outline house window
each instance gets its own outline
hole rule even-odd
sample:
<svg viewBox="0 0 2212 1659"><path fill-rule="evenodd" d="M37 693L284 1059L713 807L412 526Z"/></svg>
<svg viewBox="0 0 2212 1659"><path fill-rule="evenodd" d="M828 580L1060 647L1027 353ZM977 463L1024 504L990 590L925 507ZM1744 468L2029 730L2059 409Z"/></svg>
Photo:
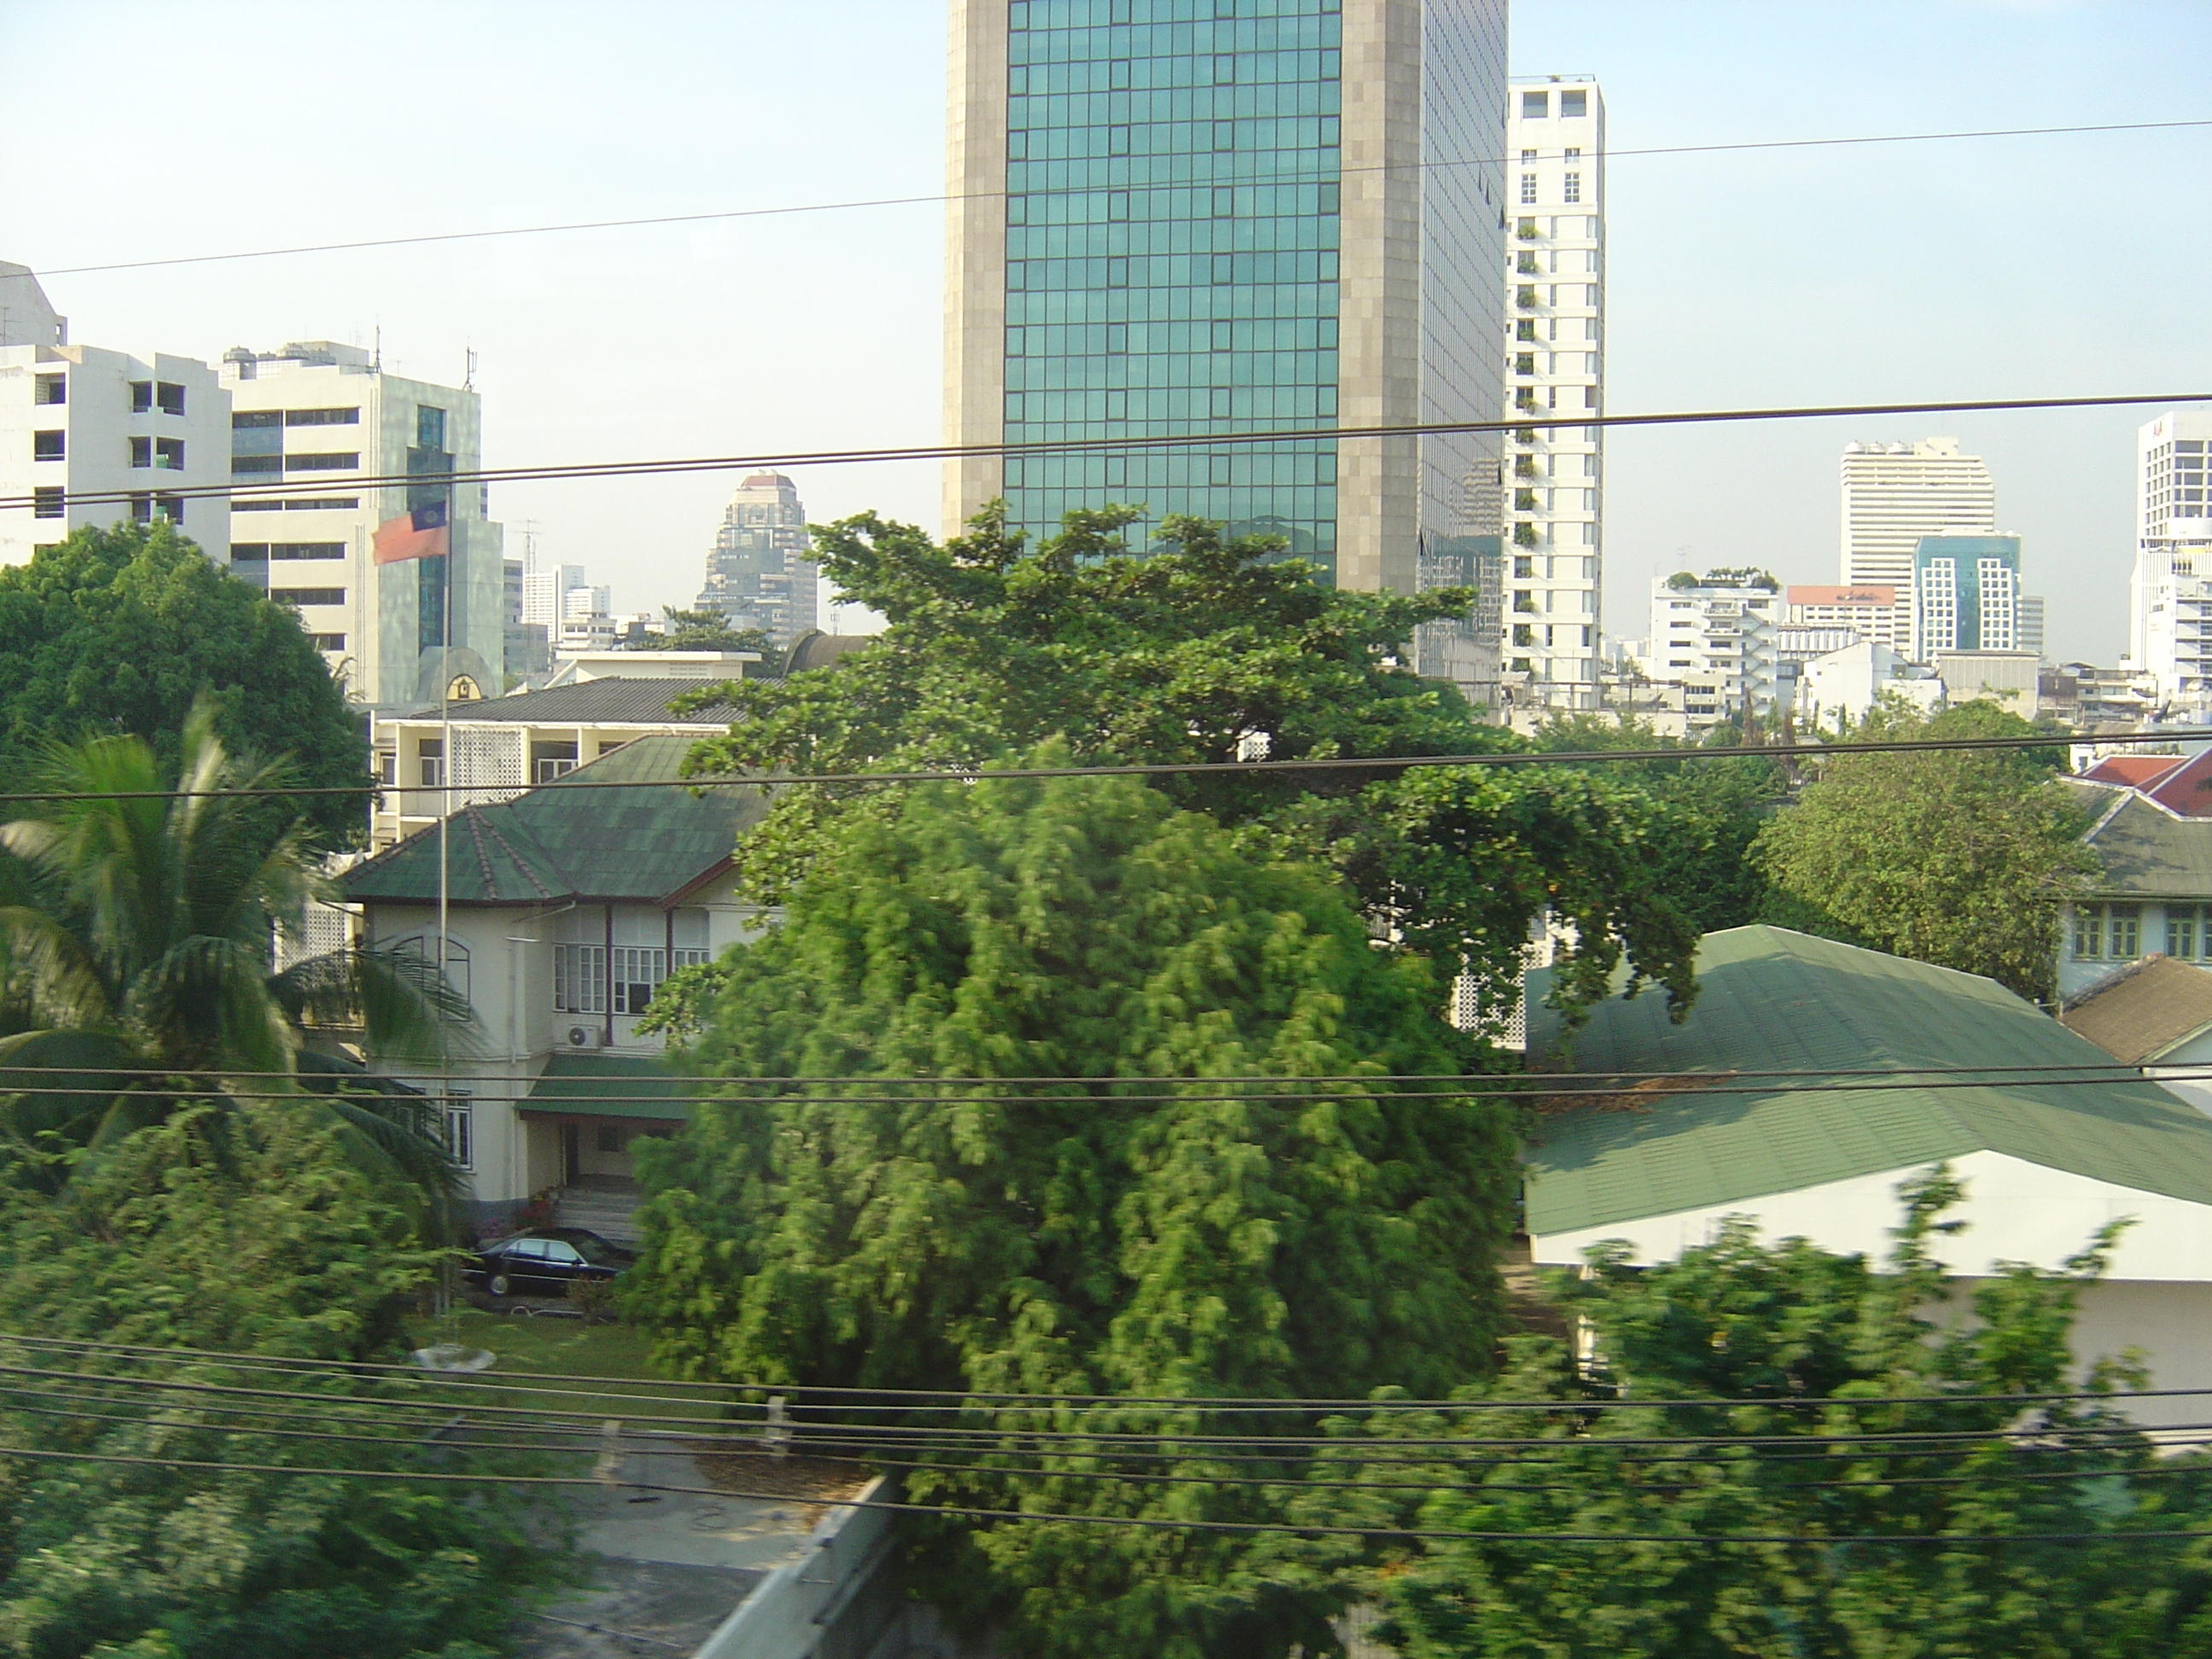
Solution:
<svg viewBox="0 0 2212 1659"><path fill-rule="evenodd" d="M459 1091L447 1095L442 1103L442 1133L446 1149L462 1170L473 1170L472 1097L467 1093Z"/></svg>
<svg viewBox="0 0 2212 1659"><path fill-rule="evenodd" d="M2166 935L2165 955L2184 960L2192 960L2197 956L2198 916L2197 907L2168 905L2166 911Z"/></svg>
<svg viewBox="0 0 2212 1659"><path fill-rule="evenodd" d="M623 1150L623 1142L619 1128L615 1125L602 1124L596 1127L595 1142L596 1152L604 1154L619 1154Z"/></svg>
<svg viewBox="0 0 2212 1659"><path fill-rule="evenodd" d="M161 382L155 385L156 402L161 413L180 416L185 413L185 388L180 384Z"/></svg>
<svg viewBox="0 0 2212 1659"><path fill-rule="evenodd" d="M642 1014L665 975L667 957L665 949L655 946L617 946L614 951L614 1012L635 1015Z"/></svg>
<svg viewBox="0 0 2212 1659"><path fill-rule="evenodd" d="M1532 205L1537 203L1537 175L1533 173L1524 173L1520 176L1519 203L1523 205Z"/></svg>
<svg viewBox="0 0 2212 1659"><path fill-rule="evenodd" d="M1562 191L1564 201L1569 204L1579 204L1581 200L1581 174L1577 172L1569 172L1564 174Z"/></svg>
<svg viewBox="0 0 2212 1659"><path fill-rule="evenodd" d="M134 381L130 383L132 413L149 413L154 407L154 383L150 381Z"/></svg>
<svg viewBox="0 0 2212 1659"><path fill-rule="evenodd" d="M1559 114L1561 118L1585 118L1588 112L1588 94L1582 90L1562 90L1560 94Z"/></svg>
<svg viewBox="0 0 2212 1659"><path fill-rule="evenodd" d="M147 436L132 436L129 438L130 465L134 469L150 468L154 464L153 440Z"/></svg>
<svg viewBox="0 0 2212 1659"><path fill-rule="evenodd" d="M443 744L442 738L422 738L417 740L418 781L422 787L441 787L445 783Z"/></svg>
<svg viewBox="0 0 2212 1659"><path fill-rule="evenodd" d="M34 404L41 405L59 405L66 403L66 376L61 373L34 375Z"/></svg>
<svg viewBox="0 0 2212 1659"><path fill-rule="evenodd" d="M2141 954L2141 907L2137 904L2075 905L2073 953L2078 959L2132 961Z"/></svg>
<svg viewBox="0 0 2212 1659"><path fill-rule="evenodd" d="M553 946L553 1002L556 1011L584 1013L604 1013L607 1012L605 970L606 953L604 945L557 944Z"/></svg>
<svg viewBox="0 0 2212 1659"><path fill-rule="evenodd" d="M48 519L60 519L66 516L64 490L59 487L41 486L32 489L33 518Z"/></svg>
<svg viewBox="0 0 2212 1659"><path fill-rule="evenodd" d="M33 433L33 460L37 461L58 461L65 459L66 451L65 434L62 430L44 430Z"/></svg>
<svg viewBox="0 0 2212 1659"><path fill-rule="evenodd" d="M153 464L158 469L182 471L185 465L185 446L182 439L161 438L155 441L155 453Z"/></svg>
<svg viewBox="0 0 2212 1659"><path fill-rule="evenodd" d="M1523 119L1547 118L1548 112L1548 93L1542 91L1528 91L1522 94L1521 113Z"/></svg>

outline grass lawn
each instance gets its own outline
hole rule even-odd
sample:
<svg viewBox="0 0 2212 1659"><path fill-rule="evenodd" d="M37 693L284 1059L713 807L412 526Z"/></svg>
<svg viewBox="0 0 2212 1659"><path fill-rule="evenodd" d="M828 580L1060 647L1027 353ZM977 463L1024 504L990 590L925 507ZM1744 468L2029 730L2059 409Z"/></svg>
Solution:
<svg viewBox="0 0 2212 1659"><path fill-rule="evenodd" d="M422 1343L448 1342L492 1352L497 1358L473 1383L491 1396L484 1402L582 1414L594 1431L599 1419L672 1417L719 1421L728 1395L725 1391L665 1386L647 1358L644 1333L629 1326L557 1317L519 1317L459 1306L449 1315L422 1322L415 1334ZM620 1380L610 1385L553 1379L551 1375ZM532 1375L549 1377L541 1386L523 1383ZM519 1386L502 1389L499 1382L511 1377Z"/></svg>

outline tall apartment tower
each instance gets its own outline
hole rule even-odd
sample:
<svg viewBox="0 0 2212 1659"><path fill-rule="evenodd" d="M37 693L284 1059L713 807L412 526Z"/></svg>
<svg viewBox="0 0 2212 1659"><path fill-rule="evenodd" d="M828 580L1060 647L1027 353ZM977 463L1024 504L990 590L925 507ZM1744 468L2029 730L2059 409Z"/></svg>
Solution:
<svg viewBox="0 0 2212 1659"><path fill-rule="evenodd" d="M0 264L0 496L29 497L32 508L0 510L0 564L18 564L82 526L167 520L220 561L228 539L228 511L221 493L185 495L187 488L219 492L228 481L228 402L214 370L199 360L150 353L142 356L68 343L66 321L53 311L33 274L20 264ZM79 499L88 492L112 497L100 501Z"/></svg>
<svg viewBox="0 0 2212 1659"><path fill-rule="evenodd" d="M1508 320L1504 355L1506 396L1512 409L1550 418L1565 412L1602 412L1604 305L1604 112L1601 89L1588 76L1550 76L1511 82L1507 141L1513 222L1507 258ZM1501 641L1507 683L1516 702L1569 708L1595 708L1602 566L1602 429L1595 425L1518 428L1512 437L1506 479L1510 562Z"/></svg>
<svg viewBox="0 0 2212 1659"><path fill-rule="evenodd" d="M1847 586L1880 585L1892 588L1895 598L1891 637L1896 641L1913 638L1915 582L1914 549L1924 536L1989 535L1996 532L1994 485L1981 457L1960 453L1956 438L1934 437L1910 443L1848 443L1844 452L1841 471L1841 582Z"/></svg>
<svg viewBox="0 0 2212 1659"><path fill-rule="evenodd" d="M2021 538L2016 535L1990 536L1927 536L1920 538L1914 550L1915 611L1912 655L1917 661L1933 662L1939 652L2022 650L2019 583Z"/></svg>
<svg viewBox="0 0 2212 1659"><path fill-rule="evenodd" d="M720 612L735 629L762 629L780 648L817 626L818 565L807 556L811 544L805 510L792 480L779 472L763 472L746 476L732 495L707 562L706 583L695 603L696 608Z"/></svg>
<svg viewBox="0 0 2212 1659"><path fill-rule="evenodd" d="M945 438L969 445L1495 420L1507 207L1501 166L1507 83L1505 0L951 0ZM1054 532L1064 511L1119 501L1146 507L1131 544L1144 548L1164 515L1185 513L1284 538L1289 551L1344 588L1407 592L1471 571L1495 575L1495 524L1472 499L1496 485L1499 447L1483 435L1431 434L953 459L945 475L948 532L994 496L1031 537Z"/></svg>
<svg viewBox="0 0 2212 1659"><path fill-rule="evenodd" d="M285 489L233 497L229 557L233 572L295 606L352 700L378 708L405 708L453 696L496 696L502 684L505 639L504 565L501 526L488 520L488 489L474 483L362 486L357 479L447 473L481 466L481 406L477 392L388 374L368 351L332 342L311 340L263 353L240 347L225 354L222 375L230 399L230 479L234 485L283 485ZM376 530L404 514L440 511L447 517L447 552L376 564Z"/></svg>
<svg viewBox="0 0 2212 1659"><path fill-rule="evenodd" d="M2166 411L2138 429L2136 467L2136 551L2131 589L2130 661L2155 677L2162 698L2200 702L2212 698L2212 492L2208 460L2212 460L2212 410L2190 409Z"/></svg>

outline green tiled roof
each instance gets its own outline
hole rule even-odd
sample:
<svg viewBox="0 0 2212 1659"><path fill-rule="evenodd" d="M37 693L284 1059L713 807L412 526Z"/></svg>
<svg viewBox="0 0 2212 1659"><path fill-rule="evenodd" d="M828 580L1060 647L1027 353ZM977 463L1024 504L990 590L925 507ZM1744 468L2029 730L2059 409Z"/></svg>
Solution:
<svg viewBox="0 0 2212 1659"><path fill-rule="evenodd" d="M651 902L664 899L728 857L738 836L763 817L767 805L757 787L720 786L700 795L687 788L665 787L629 790L571 787L574 784L672 779L694 737L657 734L636 739L560 779L501 803L468 807L453 815L446 832L448 900L460 905L535 903L572 900ZM345 896L355 901L428 902L437 899L439 830L434 825L350 870L341 881Z"/></svg>
<svg viewBox="0 0 2212 1659"><path fill-rule="evenodd" d="M2212 1205L2212 1120L2147 1079L2051 1085L2014 1084L1936 1089L1910 1087L1658 1095L1648 1112L1577 1110L1547 1121L1529 1156L1527 1224L1533 1233L1559 1233L1710 1206L1990 1151L2124 1187ZM2109 1055L1989 980L1763 925L1705 935L1696 965L1703 989L1685 1024L1669 1024L1663 994L1601 1003L1571 1045L1573 1070L1625 1074L1928 1066L2110 1066ZM1530 975L1531 1051L1557 1044L1558 1017L1535 1006L1549 975Z"/></svg>
<svg viewBox="0 0 2212 1659"><path fill-rule="evenodd" d="M521 1106L523 1109L688 1121L690 1111L688 1102L670 1097L681 1093L685 1084L651 1059L556 1051Z"/></svg>
<svg viewBox="0 0 2212 1659"><path fill-rule="evenodd" d="M2103 873L2092 883L2096 893L2115 896L2212 898L2212 817L2179 818L2130 790L2117 809L2092 831L2087 840L2103 866ZM2104 811L2110 804L2106 791L2085 792L2092 811Z"/></svg>

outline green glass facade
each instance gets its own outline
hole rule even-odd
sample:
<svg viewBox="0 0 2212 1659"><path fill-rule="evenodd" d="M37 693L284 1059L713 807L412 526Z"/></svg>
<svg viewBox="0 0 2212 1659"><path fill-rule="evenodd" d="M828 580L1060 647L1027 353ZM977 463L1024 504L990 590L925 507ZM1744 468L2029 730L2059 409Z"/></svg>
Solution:
<svg viewBox="0 0 2212 1659"><path fill-rule="evenodd" d="M1338 0L1015 0L1008 6L1003 438L1010 443L1200 431L1237 432L1332 425L1339 419L1340 18ZM1008 458L1004 488L1013 520L1032 535L1050 533L1066 510L1115 501L1144 504L1150 519L1130 533L1140 546L1162 515L1185 512L1287 538L1291 550L1332 574L1337 544L1336 444L1301 440L1280 444Z"/></svg>

